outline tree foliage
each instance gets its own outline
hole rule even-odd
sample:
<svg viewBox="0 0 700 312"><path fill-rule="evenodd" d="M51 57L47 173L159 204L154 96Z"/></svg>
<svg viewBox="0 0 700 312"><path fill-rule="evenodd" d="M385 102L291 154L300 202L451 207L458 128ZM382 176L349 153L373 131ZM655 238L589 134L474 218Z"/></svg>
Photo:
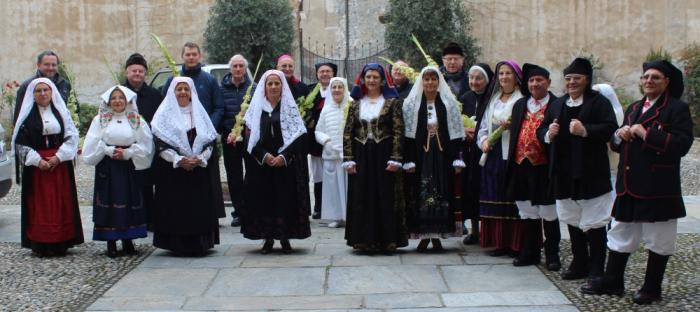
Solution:
<svg viewBox="0 0 700 312"><path fill-rule="evenodd" d="M282 54L291 52L292 44L294 37L293 14L289 1L281 0L217 0L210 9L210 15L204 33L204 48L209 63L227 63L234 54L242 54L249 62L250 67L255 65L260 57L264 53L262 68L274 68L276 57Z"/></svg>
<svg viewBox="0 0 700 312"><path fill-rule="evenodd" d="M685 90L684 91L684 99L689 105L692 115L694 124L697 125L700 123L700 45L696 44L691 44L684 49L681 54L680 61L683 66ZM700 127L694 127L695 136L700 136Z"/></svg>
<svg viewBox="0 0 700 312"><path fill-rule="evenodd" d="M471 36L471 18L468 11L464 8L460 0L425 1L419 0L389 0L389 8L386 17L386 24L385 40L388 46L392 58L405 60L414 68L418 69L426 65L425 59L411 40L411 33L415 35L428 54L440 63L442 49L448 42L455 42L461 45L465 54L465 66L475 63L480 51L475 38Z"/></svg>

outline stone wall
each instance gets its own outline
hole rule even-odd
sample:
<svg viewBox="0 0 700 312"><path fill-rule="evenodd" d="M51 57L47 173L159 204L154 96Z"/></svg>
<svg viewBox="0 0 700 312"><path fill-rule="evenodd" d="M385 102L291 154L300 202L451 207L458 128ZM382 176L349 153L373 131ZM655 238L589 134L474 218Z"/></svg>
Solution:
<svg viewBox="0 0 700 312"><path fill-rule="evenodd" d="M583 49L599 58L604 65L601 74L603 79L634 93L640 72L640 64L650 48L663 47L677 57L683 47L700 37L700 1L686 0L464 0L464 5L473 13L473 32L483 49L482 60L492 64L505 58L541 64L553 72L554 91L561 91L561 69ZM209 7L213 0L196 1L170 0L139 1L73 0L57 1L25 0L21 1L0 1L0 18L6 22L0 30L1 82L24 79L35 71L35 56L44 49L56 50L77 75L77 91L82 102L97 103L99 93L114 83L103 60L107 59L114 70L119 70L128 55L135 51L145 54L148 59L162 55L149 36L151 32L158 34L169 46L172 54L178 58L181 45L186 41L202 42L202 32L206 24ZM303 28L303 36L327 45L327 51L337 57L345 56L345 0L303 0L296 28ZM351 49L367 44L383 41L384 29L378 18L388 7L388 0L349 0L350 25L349 36ZM291 6L298 10L300 0L289 0ZM298 55L298 47L291 52Z"/></svg>

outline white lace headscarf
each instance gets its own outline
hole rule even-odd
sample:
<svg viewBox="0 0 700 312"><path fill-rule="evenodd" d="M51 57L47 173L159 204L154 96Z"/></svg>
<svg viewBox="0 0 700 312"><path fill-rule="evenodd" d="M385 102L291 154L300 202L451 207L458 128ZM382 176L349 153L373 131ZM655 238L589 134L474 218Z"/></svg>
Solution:
<svg viewBox="0 0 700 312"><path fill-rule="evenodd" d="M132 128L138 128L140 122L140 118L135 118L138 117L137 94L131 90L121 85L117 85L110 88L105 92L101 96L102 101L99 108L98 113L100 117L100 124L103 128L110 122L114 113L109 105L110 98L115 89L119 89L124 95L126 99L126 106L124 112L126 115Z"/></svg>
<svg viewBox="0 0 700 312"><path fill-rule="evenodd" d="M166 143L174 148L178 149L179 154L189 157L201 154L205 147L210 143L216 139L217 133L212 123L208 114L202 105L198 97L197 91L191 78L182 76L173 78L172 82L169 86L165 98L157 110L153 118L151 125L153 134ZM190 104L192 109L193 125L196 130L196 136L193 145L190 147L187 134L186 124L175 94L175 87L181 83L187 83L191 91L191 100Z"/></svg>
<svg viewBox="0 0 700 312"><path fill-rule="evenodd" d="M623 109L616 95L615 91L611 85L607 84L597 84L592 87L592 89L598 91L608 99L612 105L615 115L617 120L618 126L622 125L624 117Z"/></svg>
<svg viewBox="0 0 700 312"><path fill-rule="evenodd" d="M79 136L78 131L71 117L71 113L69 111L56 86L50 79L41 77L31 81L26 90L24 97L12 136L12 149L15 150L15 141L19 130L31 111L35 103L34 96L34 91L37 85L41 83L47 84L52 89L52 96L51 105L53 105L59 113L62 120L63 126L64 138L67 138L71 136ZM77 153L77 147L76 151L71 154Z"/></svg>
<svg viewBox="0 0 700 312"><path fill-rule="evenodd" d="M268 70L262 75L259 85L251 99L249 107L244 117L246 126L251 130L247 150L251 154L253 149L259 140L261 135L260 122L260 117L263 112L271 113L273 109L266 97L265 91L267 78L272 74L280 78L282 85L282 92L280 100L280 123L283 140L283 145L278 151L278 153L283 151L299 137L306 132L306 127L299 113L298 108L284 75L281 71L275 70Z"/></svg>
<svg viewBox="0 0 700 312"><path fill-rule="evenodd" d="M446 109L448 131L450 140L459 139L464 138L464 131L462 119L458 105L462 105L458 101L438 68L434 66L427 66L422 69L407 97L404 99L402 108L405 130L405 137L411 138L415 138L418 124L418 113L420 108L424 90L422 79L425 72L432 72L437 74L439 80L438 91L440 98Z"/></svg>

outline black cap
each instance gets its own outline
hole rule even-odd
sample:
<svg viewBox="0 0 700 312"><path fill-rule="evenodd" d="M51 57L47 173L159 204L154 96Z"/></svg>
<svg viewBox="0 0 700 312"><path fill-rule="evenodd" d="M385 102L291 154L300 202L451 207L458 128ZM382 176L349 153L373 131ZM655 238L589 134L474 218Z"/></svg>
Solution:
<svg viewBox="0 0 700 312"><path fill-rule="evenodd" d="M587 59L583 58L576 58L571 64L564 69L563 73L564 75L573 74L579 74L588 76L590 81L593 73L592 63Z"/></svg>
<svg viewBox="0 0 700 312"><path fill-rule="evenodd" d="M125 68L135 64L141 65L148 69L147 63L146 59L142 55L138 53L133 53L135 54L130 55L126 62Z"/></svg>
<svg viewBox="0 0 700 312"><path fill-rule="evenodd" d="M526 63L522 65L523 79L523 83L520 87L522 94L526 96L530 95L527 82L531 77L536 76L541 76L546 79L550 79L550 75L549 71L542 67L535 64Z"/></svg>
<svg viewBox="0 0 700 312"><path fill-rule="evenodd" d="M462 47L457 43L453 42L449 42L444 48L442 52L442 56L444 56L450 54L457 54L462 56L464 55Z"/></svg>
<svg viewBox="0 0 700 312"><path fill-rule="evenodd" d="M328 66L332 68L334 78L336 76L337 76L338 67L336 64L329 62L323 62L315 64L315 69L317 73L319 69L322 66Z"/></svg>
<svg viewBox="0 0 700 312"><path fill-rule="evenodd" d="M547 79L549 79L550 75L549 71L542 67L535 64L525 63L522 68L523 75L523 79L524 81L528 81L530 77L537 76L542 76Z"/></svg>
<svg viewBox="0 0 700 312"><path fill-rule="evenodd" d="M676 98L680 98L684 90L684 85L682 71L676 67L671 63L665 60L657 60L643 63L643 71L645 72L649 69L656 69L662 72L665 76L669 78L669 84L667 88L670 96Z"/></svg>

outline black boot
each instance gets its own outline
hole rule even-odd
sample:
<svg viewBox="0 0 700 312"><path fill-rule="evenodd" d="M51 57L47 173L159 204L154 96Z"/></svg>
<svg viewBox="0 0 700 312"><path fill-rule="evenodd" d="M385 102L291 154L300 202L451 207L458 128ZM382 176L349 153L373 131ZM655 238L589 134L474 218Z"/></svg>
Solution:
<svg viewBox="0 0 700 312"><path fill-rule="evenodd" d="M661 299L661 290L664 273L670 256L665 256L657 254L649 250L644 285L635 294L632 301L637 304L650 304Z"/></svg>
<svg viewBox="0 0 700 312"><path fill-rule="evenodd" d="M541 222L540 219L523 219L521 228L523 244L520 254L514 259L513 264L515 266L522 266L535 265L540 263L541 258L539 242L542 234Z"/></svg>
<svg viewBox="0 0 700 312"><path fill-rule="evenodd" d="M556 220L550 221L543 220L543 224L545 240L544 242L545 256L547 269L550 271L557 271L561 269L561 264L559 254L559 245L561 238L560 228L558 219L554 219Z"/></svg>
<svg viewBox="0 0 700 312"><path fill-rule="evenodd" d="M583 286L581 289L582 293L593 295L607 295L624 296L624 274L630 253L622 253L611 250L609 250L608 255L607 266L603 277L591 279L588 284Z"/></svg>
<svg viewBox="0 0 700 312"><path fill-rule="evenodd" d="M588 266L589 258L586 235L580 228L568 225L568 229L571 242L571 247L573 258L568 269L561 274L562 279L569 280L581 279L588 276L589 268Z"/></svg>
<svg viewBox="0 0 700 312"><path fill-rule="evenodd" d="M314 199L315 201L314 206L314 210L312 216L313 219L320 219L321 217L321 213L322 191L322 182L316 182L318 183L314 183Z"/></svg>
<svg viewBox="0 0 700 312"><path fill-rule="evenodd" d="M125 254L130 255L135 255L138 253L137 252L134 245L132 240L122 240L122 248Z"/></svg>
<svg viewBox="0 0 700 312"><path fill-rule="evenodd" d="M294 251L293 250L290 243L288 239L282 239L280 241L282 248L282 252L285 254L290 254Z"/></svg>
<svg viewBox="0 0 700 312"><path fill-rule="evenodd" d="M115 240L108 240L107 243L107 251L106 255L110 258L116 258L118 255L117 251L116 242Z"/></svg>
<svg viewBox="0 0 700 312"><path fill-rule="evenodd" d="M606 227L599 227L601 228L589 229L586 233L590 250L589 275L591 277L602 277L605 270L605 263L607 248L607 232Z"/></svg>

